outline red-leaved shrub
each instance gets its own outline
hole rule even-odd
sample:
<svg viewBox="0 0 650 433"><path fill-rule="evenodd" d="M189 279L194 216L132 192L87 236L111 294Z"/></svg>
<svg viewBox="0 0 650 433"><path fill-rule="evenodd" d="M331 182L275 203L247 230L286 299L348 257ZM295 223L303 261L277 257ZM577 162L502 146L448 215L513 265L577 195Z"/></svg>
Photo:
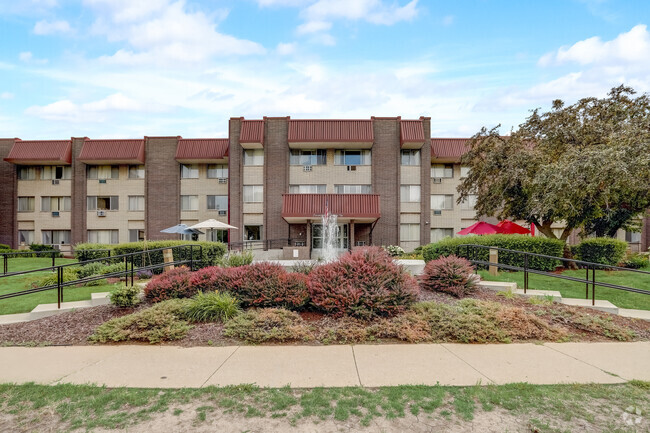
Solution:
<svg viewBox="0 0 650 433"><path fill-rule="evenodd" d="M144 289L145 297L153 302L159 302L165 300L179 298L189 298L195 295L197 291L190 283L190 279L192 274L188 267L178 267L153 277Z"/></svg>
<svg viewBox="0 0 650 433"><path fill-rule="evenodd" d="M420 284L423 289L448 293L458 297L463 297L475 291L476 287L476 277L473 275L474 271L469 261L451 254L450 256L442 257L436 260L429 261L424 268L424 273L420 279Z"/></svg>
<svg viewBox="0 0 650 433"><path fill-rule="evenodd" d="M229 268L231 286L229 290L238 298L244 307L284 307L290 309L298 309L304 306L309 298L305 275L290 274L280 265L268 263L255 263L255 264L233 268Z"/></svg>
<svg viewBox="0 0 650 433"><path fill-rule="evenodd" d="M234 279L239 277L233 273L231 268L226 268L218 266L213 266L211 267L206 267L193 272L190 279L190 285L198 292L206 292L219 291L217 292L231 291Z"/></svg>
<svg viewBox="0 0 650 433"><path fill-rule="evenodd" d="M344 255L337 261L319 266L310 273L308 283L312 303L324 312L336 315L347 315L367 319L376 316L389 316L402 312L415 301L419 292L417 280L396 264L384 250L378 247L360 248Z"/></svg>

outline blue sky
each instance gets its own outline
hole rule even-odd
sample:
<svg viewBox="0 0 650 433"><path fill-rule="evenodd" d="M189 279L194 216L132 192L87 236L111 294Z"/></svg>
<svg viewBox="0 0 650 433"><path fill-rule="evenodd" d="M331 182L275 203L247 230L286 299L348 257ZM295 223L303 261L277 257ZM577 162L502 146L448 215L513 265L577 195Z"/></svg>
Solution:
<svg viewBox="0 0 650 433"><path fill-rule="evenodd" d="M612 87L625 82L640 92L650 92L650 1L564 0L524 1L469 0L457 1L387 0L0 0L0 136L28 139L58 139L76 136L111 138L168 135L191 137L227 137L229 117L290 116L294 118L368 118L372 116L432 117L433 137L469 137L482 128L501 124L504 134L523 121L533 107L548 107L554 98L572 102L584 96L603 96Z"/></svg>

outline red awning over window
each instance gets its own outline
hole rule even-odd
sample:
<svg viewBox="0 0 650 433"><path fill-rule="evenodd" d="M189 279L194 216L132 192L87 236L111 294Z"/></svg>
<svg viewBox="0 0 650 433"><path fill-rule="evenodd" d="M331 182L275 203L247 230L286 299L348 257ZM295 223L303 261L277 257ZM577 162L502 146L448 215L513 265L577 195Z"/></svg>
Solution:
<svg viewBox="0 0 650 433"><path fill-rule="evenodd" d="M181 163L214 163L225 162L228 155L229 143L229 139L179 139L175 159Z"/></svg>
<svg viewBox="0 0 650 433"><path fill-rule="evenodd" d="M144 139L127 139L105 140L94 140L86 139L82 147L78 160L87 164L144 164L145 160L145 143Z"/></svg>
<svg viewBox="0 0 650 433"><path fill-rule="evenodd" d="M402 148L413 149L419 149L423 146L425 142L424 126L422 120L400 120L400 144Z"/></svg>
<svg viewBox="0 0 650 433"><path fill-rule="evenodd" d="M288 142L306 143L311 142L351 143L355 142L362 143L372 143L374 139L373 127L372 120L289 120Z"/></svg>
<svg viewBox="0 0 650 433"><path fill-rule="evenodd" d="M240 143L244 148L246 144L254 145L250 148L262 148L264 141L264 120L242 120L241 123L240 135L239 139Z"/></svg>
<svg viewBox="0 0 650 433"><path fill-rule="evenodd" d="M25 141L16 139L8 155L4 160L11 163L19 165L67 165L71 163L71 153L72 145L71 140L61 140Z"/></svg>
<svg viewBox="0 0 650 433"><path fill-rule="evenodd" d="M345 221L354 220L360 222L371 222L380 218L380 203L378 194L283 194L283 198L282 217L288 222L293 223L304 222L308 220L317 220L326 213L338 215L340 221Z"/></svg>
<svg viewBox="0 0 650 433"><path fill-rule="evenodd" d="M432 160L437 160L443 162L459 162L462 156L470 150L465 146L469 139L465 138L431 138L431 154Z"/></svg>

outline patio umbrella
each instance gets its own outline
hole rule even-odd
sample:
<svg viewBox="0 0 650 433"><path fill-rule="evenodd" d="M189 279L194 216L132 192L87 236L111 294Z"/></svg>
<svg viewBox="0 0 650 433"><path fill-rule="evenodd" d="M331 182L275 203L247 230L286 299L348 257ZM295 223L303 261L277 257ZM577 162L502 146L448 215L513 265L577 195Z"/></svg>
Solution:
<svg viewBox="0 0 650 433"><path fill-rule="evenodd" d="M203 221L194 225L190 226L191 229L198 229L200 228L205 229L209 229L213 231L216 230L223 230L236 229L238 228L214 219L209 219L204 221Z"/></svg>
<svg viewBox="0 0 650 433"><path fill-rule="evenodd" d="M529 234L530 230L515 223L511 221L506 219L506 220L501 221L496 225L503 229L505 234Z"/></svg>
<svg viewBox="0 0 650 433"><path fill-rule="evenodd" d="M477 235L491 234L500 233L505 233L503 229L497 226L483 221L479 221L469 227L458 232L457 234L464 235L474 234Z"/></svg>
<svg viewBox="0 0 650 433"><path fill-rule="evenodd" d="M178 224L178 225L161 230L162 233L180 234L184 235L189 234L204 234L201 231L193 228L188 227L186 224Z"/></svg>

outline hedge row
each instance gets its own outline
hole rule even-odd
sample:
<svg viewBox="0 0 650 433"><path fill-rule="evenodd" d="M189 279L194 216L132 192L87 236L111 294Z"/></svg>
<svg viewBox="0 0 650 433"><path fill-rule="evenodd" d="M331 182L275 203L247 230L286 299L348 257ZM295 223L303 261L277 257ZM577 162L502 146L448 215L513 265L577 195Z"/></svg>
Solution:
<svg viewBox="0 0 650 433"><path fill-rule="evenodd" d="M615 266L622 261L628 246L626 242L612 238L588 238L578 244L571 247L571 251L578 260L589 262Z"/></svg>
<svg viewBox="0 0 650 433"><path fill-rule="evenodd" d="M497 234L493 235L472 236L456 238L446 238L438 242L427 245L422 248L422 254L426 262L451 255L489 262L489 250L485 248L476 248L468 250L464 247L458 247L464 244L472 244L490 246L557 257L563 257L564 242L559 240L541 237L531 237L527 235L509 235ZM562 264L560 260L530 256L528 256L528 268L546 271L552 271ZM499 263L512 266L523 267L525 263L524 255L499 251Z"/></svg>

